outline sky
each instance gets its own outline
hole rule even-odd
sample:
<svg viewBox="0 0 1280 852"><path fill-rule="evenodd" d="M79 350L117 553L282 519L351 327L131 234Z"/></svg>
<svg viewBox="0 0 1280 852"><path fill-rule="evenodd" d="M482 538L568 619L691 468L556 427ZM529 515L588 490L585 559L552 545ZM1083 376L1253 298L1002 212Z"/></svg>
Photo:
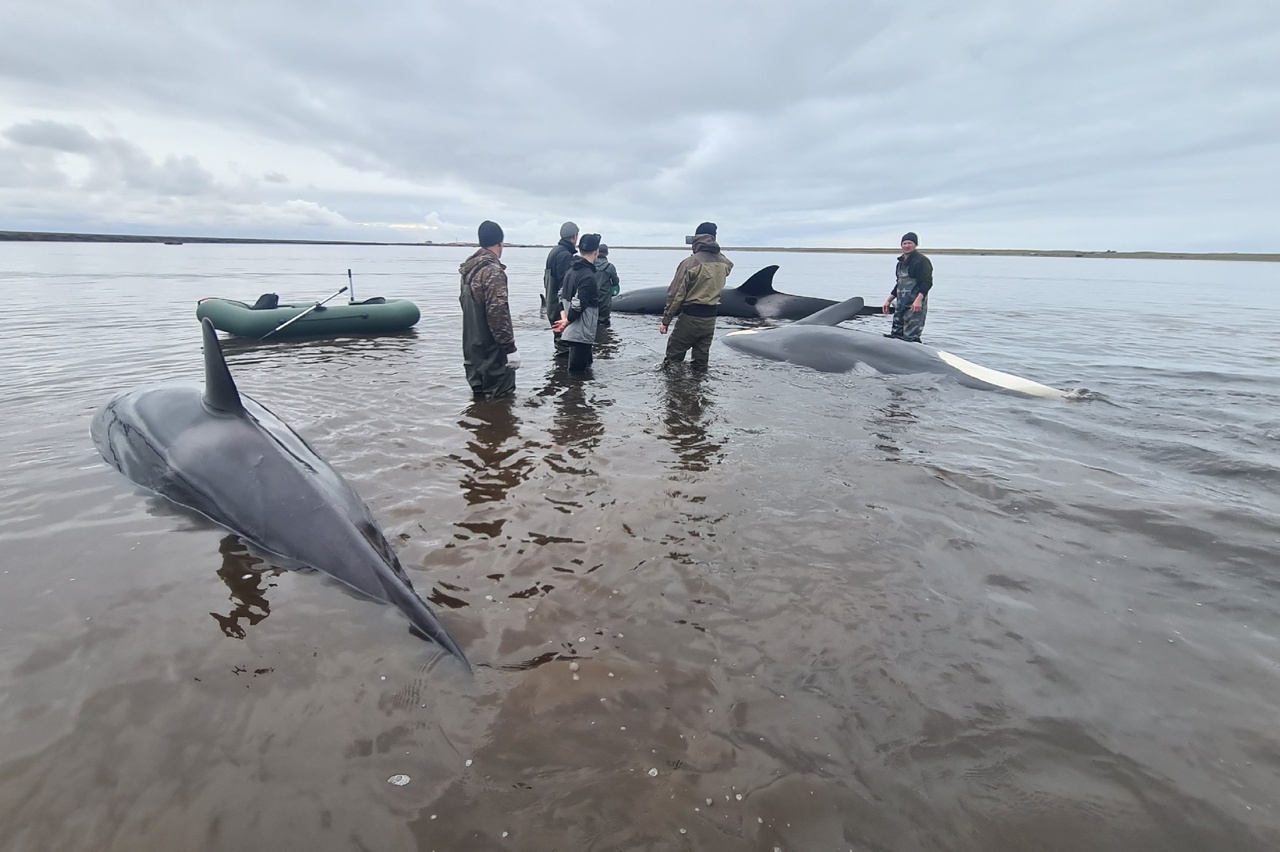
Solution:
<svg viewBox="0 0 1280 852"><path fill-rule="evenodd" d="M0 6L0 230L411 242L472 241L482 219L499 221L510 243L551 244L566 219L616 245L680 245L700 221L716 221L724 246L894 247L908 229L929 247L1217 252L1280 252L1280 4L1258 0L1003 0L864 2L477 0L347 0L14 0Z"/></svg>

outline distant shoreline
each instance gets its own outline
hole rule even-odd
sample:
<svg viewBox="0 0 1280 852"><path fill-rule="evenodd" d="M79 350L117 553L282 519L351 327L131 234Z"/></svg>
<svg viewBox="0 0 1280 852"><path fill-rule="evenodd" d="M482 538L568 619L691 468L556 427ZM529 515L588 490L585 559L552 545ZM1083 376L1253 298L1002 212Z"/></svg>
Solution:
<svg viewBox="0 0 1280 852"><path fill-rule="evenodd" d="M0 231L0 241L53 242L156 243L171 245L194 244L265 244L446 247L475 247L472 243L450 242L382 242L366 241L239 238L42 232ZM1280 253L1208 253L1141 251L1102 251L1003 249L943 248L926 247L921 250L931 255L1009 256L1032 257L1200 260L1280 262ZM895 247L816 247L726 246L725 251L873 254L897 255L900 250ZM634 246L614 245L613 249L656 251L687 251L687 246ZM546 245L509 243L511 247L550 248Z"/></svg>

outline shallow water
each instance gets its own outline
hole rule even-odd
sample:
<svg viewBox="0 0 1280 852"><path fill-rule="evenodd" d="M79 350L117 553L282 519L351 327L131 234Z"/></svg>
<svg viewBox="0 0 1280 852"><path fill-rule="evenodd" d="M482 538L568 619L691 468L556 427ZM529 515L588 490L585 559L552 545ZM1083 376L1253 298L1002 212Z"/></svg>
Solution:
<svg viewBox="0 0 1280 852"><path fill-rule="evenodd" d="M472 405L461 368L456 273L464 248L0 244L3 457L0 461L0 827L9 850L333 849L1264 850L1280 845L1280 343L1280 266L1243 263L938 256L926 340L982 364L1083 393L1068 403L978 392L934 376L825 375L716 347L708 376L661 373L657 318L618 315L589 382L556 375L537 306L544 250L507 250L518 345L526 358L512 405ZM321 299L343 285L351 267L359 296L411 297L424 312L413 333L378 338L225 344L238 385L300 431L365 497L413 579L478 668L474 677L409 633L399 612L353 598L318 575L273 567L225 531L145 495L100 461L87 434L92 413L115 392L155 380L200 380L198 297ZM893 278L889 255L732 253L737 280L774 261L780 290L881 301ZM665 284L682 253L614 250L624 288Z"/></svg>

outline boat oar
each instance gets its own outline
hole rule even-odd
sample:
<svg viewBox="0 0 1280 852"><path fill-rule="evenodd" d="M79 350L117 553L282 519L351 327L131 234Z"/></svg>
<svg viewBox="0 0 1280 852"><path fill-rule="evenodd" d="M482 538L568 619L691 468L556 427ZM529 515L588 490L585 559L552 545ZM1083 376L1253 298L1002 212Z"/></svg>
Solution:
<svg viewBox="0 0 1280 852"><path fill-rule="evenodd" d="M319 308L327 302L347 291L349 287L345 286L325 299L317 302L306 310L287 320L276 327L260 338L262 340L281 330Z"/></svg>
<svg viewBox="0 0 1280 852"><path fill-rule="evenodd" d="M352 272L349 267L348 272L349 285L350 289L349 303L354 304L355 300L354 286L352 278Z"/></svg>

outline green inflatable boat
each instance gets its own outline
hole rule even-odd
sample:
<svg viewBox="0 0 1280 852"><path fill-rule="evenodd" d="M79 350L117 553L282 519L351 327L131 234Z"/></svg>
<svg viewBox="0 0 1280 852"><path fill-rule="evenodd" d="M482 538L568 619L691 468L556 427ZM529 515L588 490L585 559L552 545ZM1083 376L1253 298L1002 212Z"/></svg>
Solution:
<svg viewBox="0 0 1280 852"><path fill-rule="evenodd" d="M198 320L208 318L216 329L238 337L270 340L299 337L380 334L396 332L411 328L420 318L419 308L411 301L378 297L358 302L327 304L314 302L295 304L280 303L270 294L266 294L253 305L234 300L221 298L206 298L199 301L196 311Z"/></svg>

